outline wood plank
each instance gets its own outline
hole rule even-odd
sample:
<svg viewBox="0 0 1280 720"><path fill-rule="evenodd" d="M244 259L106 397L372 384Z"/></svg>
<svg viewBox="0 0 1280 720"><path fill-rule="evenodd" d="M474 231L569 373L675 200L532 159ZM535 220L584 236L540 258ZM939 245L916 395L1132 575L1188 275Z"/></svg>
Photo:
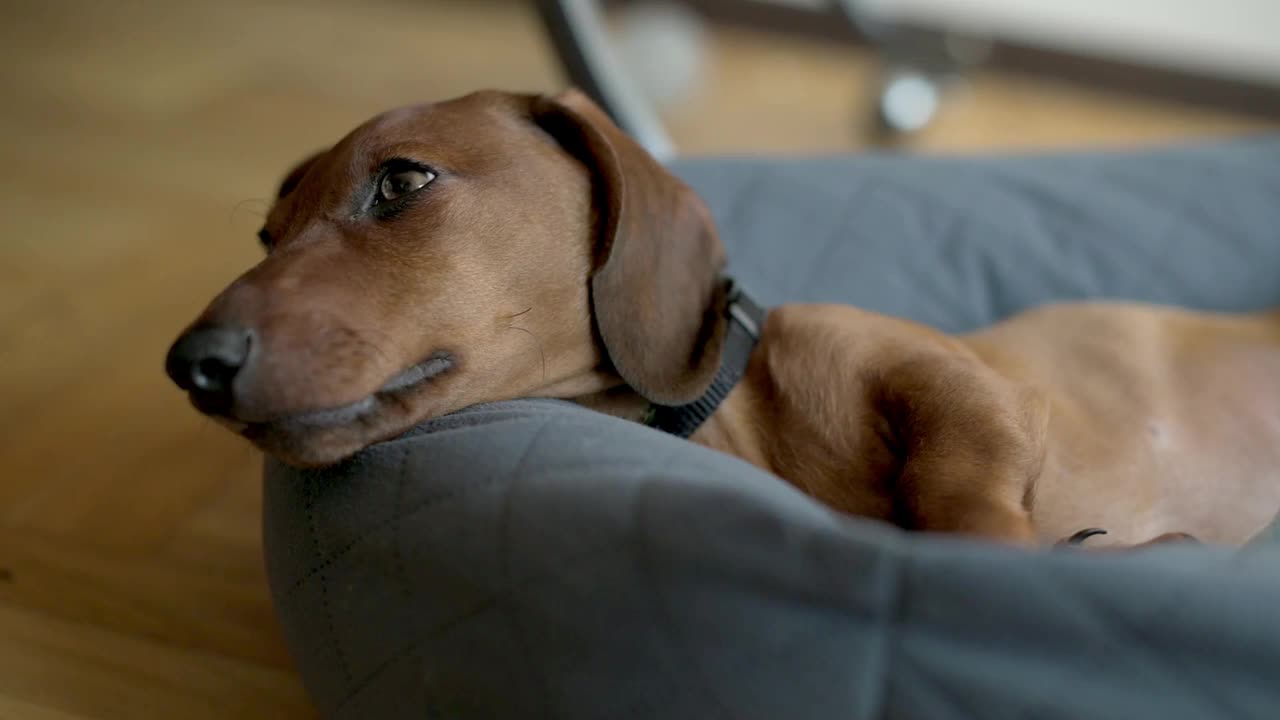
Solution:
<svg viewBox="0 0 1280 720"><path fill-rule="evenodd" d="M290 672L174 647L89 626L55 619L0 602L0 697L18 706L36 706L61 716L118 720L169 718L195 720L316 718L296 678Z"/></svg>
<svg viewBox="0 0 1280 720"><path fill-rule="evenodd" d="M286 671L293 666L281 639L257 551L244 560L258 564L258 573L228 577L176 560L108 550L94 544L28 531L0 530L0 569L4 572L0 587L0 602L10 607L41 611L49 616L208 654L218 654Z"/></svg>
<svg viewBox="0 0 1280 720"><path fill-rule="evenodd" d="M67 713L63 711L21 701L0 695L0 720L92 720L89 715Z"/></svg>

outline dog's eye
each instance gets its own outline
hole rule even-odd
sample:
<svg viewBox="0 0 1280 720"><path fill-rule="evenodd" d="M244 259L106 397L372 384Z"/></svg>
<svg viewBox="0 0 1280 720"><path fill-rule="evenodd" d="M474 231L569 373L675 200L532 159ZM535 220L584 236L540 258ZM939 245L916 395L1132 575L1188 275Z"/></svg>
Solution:
<svg viewBox="0 0 1280 720"><path fill-rule="evenodd" d="M394 201L421 189L435 179L435 173L419 168L408 168L388 171L382 178L380 182L376 202Z"/></svg>

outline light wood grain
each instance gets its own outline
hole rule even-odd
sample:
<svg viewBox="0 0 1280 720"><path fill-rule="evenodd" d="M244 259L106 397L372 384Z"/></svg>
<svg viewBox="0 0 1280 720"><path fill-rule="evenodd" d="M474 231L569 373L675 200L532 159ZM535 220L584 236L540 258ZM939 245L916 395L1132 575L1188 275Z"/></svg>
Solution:
<svg viewBox="0 0 1280 720"><path fill-rule="evenodd" d="M562 84L529 7L516 2L416 0L181 3L35 2L7 2L0 34L0 128L5 138L0 174L0 720L96 720L102 718L304 718L312 715L283 644L268 598L260 548L260 459L252 449L194 413L160 371L165 347L209 297L259 257L253 237L267 196L287 166L380 109L490 87L551 91ZM873 61L858 51L727 29L712 34L712 82L687 106L667 113L684 152L844 151L859 147ZM1242 132L1263 127L1255 120L997 76L978 76L916 145L925 151L1125 143Z"/></svg>
<svg viewBox="0 0 1280 720"><path fill-rule="evenodd" d="M216 654L163 644L86 625L54 619L42 614L0 605L0 636L5 638L5 652L0 654L0 676L4 677L6 699L73 716L147 720L158 718L198 719L307 717L313 714L290 672L227 659Z"/></svg>

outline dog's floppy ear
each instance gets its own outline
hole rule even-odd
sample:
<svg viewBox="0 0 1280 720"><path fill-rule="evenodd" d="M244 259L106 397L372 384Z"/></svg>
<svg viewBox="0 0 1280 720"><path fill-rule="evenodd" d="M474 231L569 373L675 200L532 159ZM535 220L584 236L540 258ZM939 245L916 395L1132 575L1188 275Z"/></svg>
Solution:
<svg viewBox="0 0 1280 720"><path fill-rule="evenodd" d="M531 110L536 123L590 168L595 208L595 270L591 280L591 298L596 321L607 355L622 378L647 400L664 405L680 405L696 399L708 388L717 370L725 332L723 287L718 274L726 258L709 212L697 195L608 119L607 115L581 92L572 89L554 97L534 97Z"/></svg>

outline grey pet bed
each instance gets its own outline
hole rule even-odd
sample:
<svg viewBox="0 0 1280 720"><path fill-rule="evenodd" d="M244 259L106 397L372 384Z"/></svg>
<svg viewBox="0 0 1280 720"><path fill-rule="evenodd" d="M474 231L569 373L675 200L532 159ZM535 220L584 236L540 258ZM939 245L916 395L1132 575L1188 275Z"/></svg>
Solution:
<svg viewBox="0 0 1280 720"><path fill-rule="evenodd" d="M267 461L265 539L272 588L288 643L317 706L333 718L638 718L689 719L972 718L1280 718L1280 551L1264 541L1242 551L1173 547L1107 557L1068 551L1025 553L947 537L916 535L831 513L778 479L739 461L648 429L552 400L526 400L473 408L432 422L330 470L301 472ZM961 331L1050 299L1105 297L1174 302L1208 309L1249 309L1280 304L1280 140L1259 138L1140 152L970 158L695 159L672 166L705 196L718 219L737 276L762 302L841 301Z"/></svg>

